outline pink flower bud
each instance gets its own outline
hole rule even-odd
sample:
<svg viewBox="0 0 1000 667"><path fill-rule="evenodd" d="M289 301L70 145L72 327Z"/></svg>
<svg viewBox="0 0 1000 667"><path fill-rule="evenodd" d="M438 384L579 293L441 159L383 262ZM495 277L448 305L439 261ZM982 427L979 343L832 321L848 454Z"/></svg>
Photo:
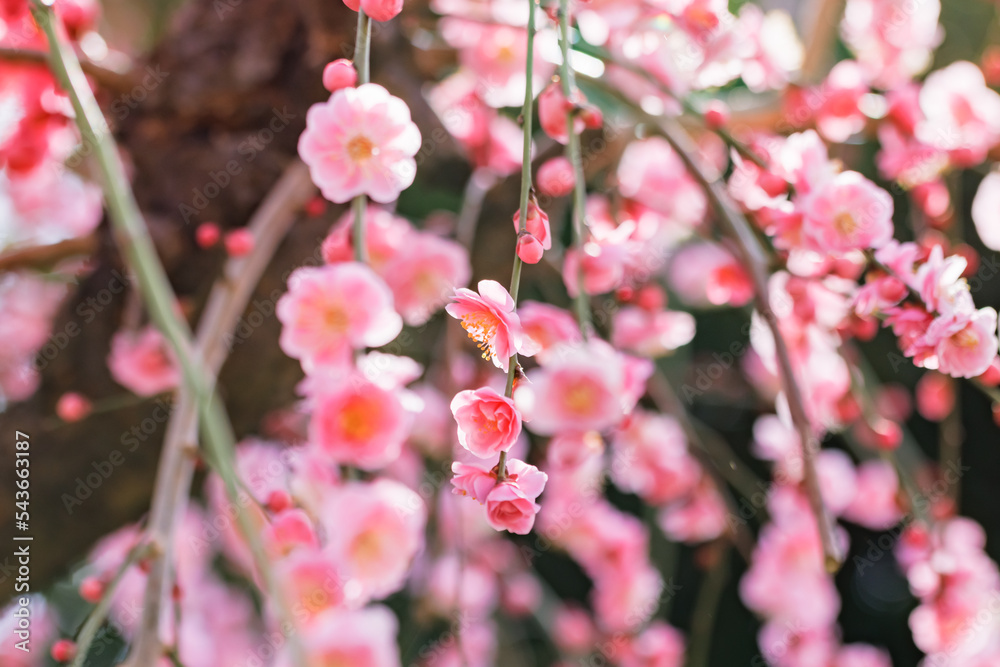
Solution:
<svg viewBox="0 0 1000 667"><path fill-rule="evenodd" d="M706 125L709 129L716 130L725 126L729 120L729 110L727 105L720 100L713 100L707 104L704 113L704 118Z"/></svg>
<svg viewBox="0 0 1000 667"><path fill-rule="evenodd" d="M70 662L76 655L76 644L72 640L66 639L61 639L54 643L51 649L51 657L57 662L61 663Z"/></svg>
<svg viewBox="0 0 1000 667"><path fill-rule="evenodd" d="M221 239L221 234L219 226L213 222L205 222L198 226L195 233L195 239L198 246L204 249L214 246Z"/></svg>
<svg viewBox="0 0 1000 667"><path fill-rule="evenodd" d="M226 234L224 243L228 254L232 257L243 257L251 252L255 244L255 239L251 231L246 228L239 228Z"/></svg>
<svg viewBox="0 0 1000 667"><path fill-rule="evenodd" d="M537 172L536 178L539 191L550 197L559 197L564 196L572 192L575 182L575 174L571 163L565 156L558 156L547 161L540 166Z"/></svg>
<svg viewBox="0 0 1000 667"><path fill-rule="evenodd" d="M389 21L401 12L403 5L403 0L361 0L361 4L362 8L373 20L381 22Z"/></svg>
<svg viewBox="0 0 1000 667"><path fill-rule="evenodd" d="M322 78L324 87L332 93L340 89L354 86L357 80L357 73L351 61L346 59L337 59L327 64L324 69Z"/></svg>
<svg viewBox="0 0 1000 667"><path fill-rule="evenodd" d="M935 372L929 372L922 376L916 387L916 395L917 409L922 416L930 421L940 421L950 414L954 407L955 399L954 381L949 377Z"/></svg>
<svg viewBox="0 0 1000 667"><path fill-rule="evenodd" d="M525 233L518 238L517 249L517 253L521 260L529 264L537 264L541 259L544 253L544 249L538 239L529 233Z"/></svg>
<svg viewBox="0 0 1000 667"><path fill-rule="evenodd" d="M75 422L84 418L89 415L92 409L92 405L90 401L79 393L73 392L67 392L61 396L56 405L56 412L58 417L66 422Z"/></svg>
<svg viewBox="0 0 1000 667"><path fill-rule="evenodd" d="M95 604L101 600L105 590L104 582L98 577L91 576L86 578L80 583L79 592L81 598L90 603Z"/></svg>

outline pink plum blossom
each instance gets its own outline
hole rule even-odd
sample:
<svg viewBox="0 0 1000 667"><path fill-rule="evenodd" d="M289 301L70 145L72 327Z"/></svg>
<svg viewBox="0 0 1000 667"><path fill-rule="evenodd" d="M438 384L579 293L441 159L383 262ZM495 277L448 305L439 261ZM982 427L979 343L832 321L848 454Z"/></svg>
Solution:
<svg viewBox="0 0 1000 667"><path fill-rule="evenodd" d="M381 272L393 294L395 307L408 325L419 326L427 322L434 313L446 303L456 288L464 286L468 282L471 272L467 250L453 241L426 233L415 233L405 250L398 253L386 263Z"/></svg>
<svg viewBox="0 0 1000 667"><path fill-rule="evenodd" d="M280 342L283 350L292 357L300 359L307 370L328 365L340 365L349 361L352 350L385 345L395 338L402 328L401 318L393 308L393 295L383 281L367 266L356 263L344 263L330 266L298 268L289 279L289 291L277 302L276 313L283 326Z"/></svg>
<svg viewBox="0 0 1000 667"><path fill-rule="evenodd" d="M693 316L686 312L666 310L652 311L627 305L614 314L612 343L617 347L643 356L656 357L663 356L688 343L695 337L695 321Z"/></svg>
<svg viewBox="0 0 1000 667"><path fill-rule="evenodd" d="M625 410L625 363L622 356L605 343L598 341L575 345L563 344L546 352L543 366L529 377L533 383L515 392L515 401L524 415L530 415L529 425L532 431L546 435L566 430L603 430L616 424L623 417Z"/></svg>
<svg viewBox="0 0 1000 667"><path fill-rule="evenodd" d="M682 667L685 652L684 639L680 632L675 628L662 621L653 621L649 626L629 641L625 647L624 654L619 664L623 667Z"/></svg>
<svg viewBox="0 0 1000 667"><path fill-rule="evenodd" d="M353 667L400 667L401 663L397 646L398 621L390 610L382 606L372 606L361 610L353 611L334 609L326 611L317 618L302 639L306 656L306 667L323 667L345 665ZM288 647L290 643L286 642L278 662L279 667L290 667L295 664L293 653Z"/></svg>
<svg viewBox="0 0 1000 667"><path fill-rule="evenodd" d="M904 517L897 498L899 491L899 477L890 462L876 459L862 463L858 467L854 497L844 513L844 518L874 530L886 530L900 521Z"/></svg>
<svg viewBox="0 0 1000 667"><path fill-rule="evenodd" d="M656 505L675 500L692 489L700 477L700 465L688 454L686 435L676 420L668 416L637 410L629 419L627 425L616 433L613 439L614 457L611 475L616 485L626 491L635 493L652 504Z"/></svg>
<svg viewBox="0 0 1000 667"><path fill-rule="evenodd" d="M460 320L469 337L474 340L483 352L483 358L491 360L495 366L508 371L510 357L520 352L524 337L513 299L504 287L495 281L483 280L478 283L478 293L465 288L457 289L452 301L445 309L453 317Z"/></svg>
<svg viewBox="0 0 1000 667"><path fill-rule="evenodd" d="M526 346L538 351L535 353L543 356L546 351L560 343L575 343L582 340L579 328L574 318L568 311L549 304L528 300L521 303L518 308L518 315L526 341Z"/></svg>
<svg viewBox="0 0 1000 667"><path fill-rule="evenodd" d="M521 417L512 400L487 387L473 391L468 390L457 393L451 404L451 409L458 424L458 437L461 445L480 458L494 458L502 451L508 451L517 440L521 430Z"/></svg>
<svg viewBox="0 0 1000 667"><path fill-rule="evenodd" d="M989 149L1000 141L1000 95L987 87L981 70L975 65L966 61L958 61L929 75L924 82L920 95L920 106L926 118L917 128L917 136L926 143L948 152L954 164L964 167L974 166L984 159Z"/></svg>
<svg viewBox="0 0 1000 667"><path fill-rule="evenodd" d="M328 540L324 550L333 560L343 578L345 597L349 605L357 606L371 599L380 599L400 589L403 585L410 570L412 560L423 547L426 509L421 497L400 483L385 479L378 479L373 482L351 482L331 490L324 502L322 519Z"/></svg>
<svg viewBox="0 0 1000 667"><path fill-rule="evenodd" d="M683 162L667 141L659 137L651 138L629 144L622 156L618 169L619 188L623 195L644 204L681 224L692 227L698 225L703 219L707 210L707 201L702 190L689 174Z"/></svg>
<svg viewBox="0 0 1000 667"><path fill-rule="evenodd" d="M982 374L988 369L998 353L997 312L992 308L987 307L979 310L967 318L958 316L950 318L940 330L933 326L928 329L928 337L939 333L940 339L935 348L939 370L954 377L972 378Z"/></svg>
<svg viewBox="0 0 1000 667"><path fill-rule="evenodd" d="M893 230L892 218L893 204L890 195L856 172L843 172L838 175L810 201L803 223L803 233L813 249L823 252L841 252L861 248L878 248L892 238Z"/></svg>
<svg viewBox="0 0 1000 667"><path fill-rule="evenodd" d="M335 92L328 101L313 105L307 113L305 130L298 141L299 154L310 169L311 176L326 198L341 204L359 195L366 194L379 203L391 202L414 181L416 169L414 156L420 148L421 138L418 128L411 120L409 110L405 102L391 95L381 85L368 83L355 88L344 88Z"/></svg>
<svg viewBox="0 0 1000 667"><path fill-rule="evenodd" d="M396 393L378 386L357 374L351 374L333 387L326 387L315 398L314 412L309 424L310 439L320 451L337 463L357 466L370 471L380 468L397 459L413 418L405 409Z"/></svg>
<svg viewBox="0 0 1000 667"><path fill-rule="evenodd" d="M158 393L175 389L179 384L181 377L176 365L172 351L162 334L153 326L149 325L138 331L119 331L112 339L110 353L108 357L108 366L113 376L118 383L140 396L151 396Z"/></svg>
<svg viewBox="0 0 1000 667"><path fill-rule="evenodd" d="M942 31L938 24L941 5L939 0L924 0L918 3L910 3L906 0L847 0L841 25L843 37L856 56L858 61L879 88L893 89L907 82L930 64L933 50L941 40Z"/></svg>

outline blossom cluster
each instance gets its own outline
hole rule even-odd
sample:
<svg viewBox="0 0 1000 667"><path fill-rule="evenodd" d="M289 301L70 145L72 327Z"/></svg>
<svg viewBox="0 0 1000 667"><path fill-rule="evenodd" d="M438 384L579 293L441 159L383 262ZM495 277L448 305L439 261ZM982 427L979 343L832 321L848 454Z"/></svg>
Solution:
<svg viewBox="0 0 1000 667"><path fill-rule="evenodd" d="M1000 143L1000 80L969 61L954 62L924 76L942 39L939 0L847 0L839 29L849 54L819 78L797 76L807 60L789 15L744 2L735 14L724 0L545 4L489 0L433 0L436 33L456 57L421 93L472 167L462 209L419 218L396 200L415 183L423 138L411 112L413 89L368 81L369 21L391 21L404 10L400 0L344 0L360 17L356 61L336 59L322 71L327 96L310 107L296 150L323 199L338 207L314 262L294 268L273 313L282 328L276 344L301 370L295 394L235 448L233 481L223 466L209 471L201 493L178 505L164 553L128 561L148 537L144 524L127 525L100 540L74 577L85 602L111 598L110 624L131 644L142 644L150 599L172 609L156 617L160 664L399 667L406 656L422 667L487 667L501 662L503 617L535 617L565 665L601 660L619 667L678 667L705 650L694 623L668 611L675 584L657 545L684 545L708 594L731 548L748 561L734 590L759 621L759 656L773 667L892 667L888 650L845 637L838 583L827 570L852 550L847 528L901 534L894 553L916 602L909 624L926 665L992 665L1000 659L996 610L1000 579L979 524L958 515L958 496L927 491L946 472L917 453L905 428L914 410L931 423L957 419L958 380L969 380L995 400L1000 382L998 315L970 285L980 254L960 236L962 211L950 175L983 166ZM99 189L66 167L79 144L67 98L44 65L5 62L0 55L0 254L87 236L101 220ZM65 286L20 270L0 275L0 399L30 397ZM177 391L183 380L164 335L131 312L108 346L107 368L116 383L141 398ZM875 381L864 350L882 326L922 374L914 390ZM470 264L475 225L495 219L510 241L513 276L507 287ZM697 399L741 396L753 471L729 447L727 427L700 422ZM1000 171L986 169L971 207L972 226L987 249L1000 250ZM762 129L736 123L723 99L732 88L780 92L779 122ZM697 352L723 308L747 321L741 336L696 383L673 389L703 367ZM0 0L0 46L46 48L24 2ZM95 25L96 7L87 0L56 0L55 10L69 37L77 41ZM550 589L542 566L571 560L588 583L573 601ZM495 215L483 204L487 190L522 170L520 209ZM414 656L403 634L450 622L456 641L434 641ZM68 393L55 408L64 422L85 419L90 399ZM254 252L253 234L242 229L225 240L231 257ZM152 563L162 554L170 595L150 590ZM218 225L207 222L195 234L204 249L221 240ZM846 144L878 140L867 165ZM54 640L55 626L42 613L37 636ZM953 436L953 424L941 424L942 460ZM53 274L81 275L80 262L65 262ZM51 655L64 662L74 645L56 643ZM602 137L580 156L581 136ZM695 131L672 120L695 115ZM522 270L531 292L520 301Z"/></svg>

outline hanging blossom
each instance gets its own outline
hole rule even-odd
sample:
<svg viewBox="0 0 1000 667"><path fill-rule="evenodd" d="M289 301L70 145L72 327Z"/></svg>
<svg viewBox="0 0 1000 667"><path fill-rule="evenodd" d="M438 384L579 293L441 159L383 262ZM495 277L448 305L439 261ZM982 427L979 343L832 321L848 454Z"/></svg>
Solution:
<svg viewBox="0 0 1000 667"><path fill-rule="evenodd" d="M533 353L530 344L526 347L520 321L516 312L514 300L504 287L495 281L483 280L478 283L478 293L466 288L457 290L452 303L446 307L448 314L460 320L469 337L474 340L482 351L482 357L491 361L497 367L508 373L510 357L516 353L529 354Z"/></svg>
<svg viewBox="0 0 1000 667"><path fill-rule="evenodd" d="M414 181L416 170L415 156L421 145L420 129L411 121L409 109L404 101L391 95L381 85L368 83L354 88L344 88L335 92L327 102L315 104L309 109L306 119L307 126L298 143L299 154L310 169L311 176L326 198L342 204L363 193L379 203L391 202Z"/></svg>

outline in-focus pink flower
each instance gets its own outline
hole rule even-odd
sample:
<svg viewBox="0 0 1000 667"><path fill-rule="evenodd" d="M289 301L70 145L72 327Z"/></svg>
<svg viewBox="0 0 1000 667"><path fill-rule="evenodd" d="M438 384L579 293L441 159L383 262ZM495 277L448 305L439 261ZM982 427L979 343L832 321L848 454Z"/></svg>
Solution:
<svg viewBox="0 0 1000 667"><path fill-rule="evenodd" d="M512 533L524 535L529 533L534 525L535 517L541 507L535 501L544 488L548 476L530 465L516 459L512 459L507 462L507 479L496 484L486 497L486 517L489 524L498 531L506 530Z"/></svg>
<svg viewBox="0 0 1000 667"><path fill-rule="evenodd" d="M547 250L551 248L552 242L549 220L549 216L539 207L537 202L533 198L528 202L527 215L525 226L526 231L538 240L541 244L543 249ZM520 209L514 213L513 220L515 230L520 230Z"/></svg>
<svg viewBox="0 0 1000 667"><path fill-rule="evenodd" d="M367 266L354 262L320 267L299 268L289 278L289 291L277 302L276 313L283 325L280 343L286 354L301 360L307 371L320 367L348 363L353 350L386 345L402 330L402 320L393 308L393 295L383 281Z"/></svg>
<svg viewBox="0 0 1000 667"><path fill-rule="evenodd" d="M453 317L460 320L469 337L476 342L483 353L483 358L492 360L495 366L508 371L510 357L521 350L523 335L513 299L504 287L494 280L483 280L478 283L478 293L465 288L457 289L453 301L445 310Z"/></svg>
<svg viewBox="0 0 1000 667"><path fill-rule="evenodd" d="M454 475L451 481L454 488L453 493L457 495L468 496L483 505L490 492L496 484L496 473L477 465L460 463L456 461L452 463L452 471Z"/></svg>
<svg viewBox="0 0 1000 667"><path fill-rule="evenodd" d="M368 83L355 88L346 88L336 91L327 102L314 104L307 113L305 130L299 139L298 152L308 166L313 180L326 198L338 203L344 203L363 193L380 203L392 202L413 182L416 170L414 157L421 145L420 129L411 121L409 109L404 101L391 95L381 85Z"/></svg>
<svg viewBox="0 0 1000 667"><path fill-rule="evenodd" d="M517 440L521 431L521 417L512 400L500 394L491 388L485 387L474 391L468 390L457 393L451 404L451 409L458 426L458 436L460 444L478 457L490 459L495 458L502 451L508 451Z"/></svg>
<svg viewBox="0 0 1000 667"><path fill-rule="evenodd" d="M324 501L322 517L328 540L325 550L344 577L345 594L348 604L356 607L372 599L380 599L400 589L409 575L412 560L423 547L426 509L421 497L401 483L385 479L379 479L373 482L351 482L332 490Z"/></svg>
<svg viewBox="0 0 1000 667"><path fill-rule="evenodd" d="M530 233L527 232L518 236L516 249L517 255L524 263L531 264L537 264L542 258L544 254L544 248L540 241Z"/></svg>
<svg viewBox="0 0 1000 667"><path fill-rule="evenodd" d="M310 440L325 454L338 463L357 466L366 470L378 469L390 463L398 457L412 420L411 416L404 408L396 392L384 389L366 380L359 374L351 374L333 387L325 387L315 399L314 411L309 424Z"/></svg>
<svg viewBox="0 0 1000 667"><path fill-rule="evenodd" d="M890 195L860 174L848 171L839 174L810 200L805 212L802 231L811 248L819 252L845 252L850 250L880 247L890 240L893 234L893 203Z"/></svg>
<svg viewBox="0 0 1000 667"><path fill-rule="evenodd" d="M181 376L167 342L158 329L150 325L136 332L128 331L120 331L112 338L108 364L111 374L118 383L140 396L149 396L176 388L180 382Z"/></svg>

